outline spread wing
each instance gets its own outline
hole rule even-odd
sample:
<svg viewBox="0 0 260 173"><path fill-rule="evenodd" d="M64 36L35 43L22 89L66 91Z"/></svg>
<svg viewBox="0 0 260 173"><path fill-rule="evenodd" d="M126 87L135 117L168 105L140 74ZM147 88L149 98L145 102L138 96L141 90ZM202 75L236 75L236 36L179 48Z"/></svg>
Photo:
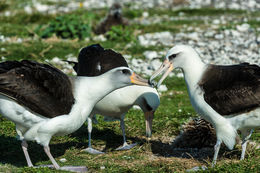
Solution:
<svg viewBox="0 0 260 173"><path fill-rule="evenodd" d="M9 97L13 99L18 103L43 116L51 118L60 115L69 113L73 104L74 104L74 99L72 91L72 86L68 76L67 76L59 70L49 65L45 64L41 64L33 61L24 60L20 62L18 61L7 61L0 64L0 93Z"/></svg>
<svg viewBox="0 0 260 173"><path fill-rule="evenodd" d="M220 66L210 65L206 71L205 71L204 75L198 85L204 90L204 98L207 103L215 110L222 115L228 115L242 113L250 111L260 106L260 67L256 65L251 65L247 63L242 64L229 66Z"/></svg>

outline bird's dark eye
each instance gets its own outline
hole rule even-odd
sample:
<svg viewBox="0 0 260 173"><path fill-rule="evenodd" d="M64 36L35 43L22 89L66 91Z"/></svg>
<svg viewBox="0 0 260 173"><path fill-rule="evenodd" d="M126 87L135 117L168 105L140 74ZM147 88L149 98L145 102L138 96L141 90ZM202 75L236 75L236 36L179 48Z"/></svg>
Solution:
<svg viewBox="0 0 260 173"><path fill-rule="evenodd" d="M121 72L124 74L130 74L129 70L125 69L124 68Z"/></svg>
<svg viewBox="0 0 260 173"><path fill-rule="evenodd" d="M177 57L176 56L179 54L171 54L173 55L169 56L169 59L173 59Z"/></svg>

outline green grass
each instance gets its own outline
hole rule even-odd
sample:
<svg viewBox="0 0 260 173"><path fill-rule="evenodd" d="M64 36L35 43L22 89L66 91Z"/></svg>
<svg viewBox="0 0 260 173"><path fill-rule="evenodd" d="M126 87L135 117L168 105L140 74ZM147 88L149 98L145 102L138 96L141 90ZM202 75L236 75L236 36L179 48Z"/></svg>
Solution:
<svg viewBox="0 0 260 173"><path fill-rule="evenodd" d="M97 117L99 124L93 125L92 140L93 148L105 151L106 155L90 155L81 150L87 147L88 140L86 123L76 132L67 136L57 137L53 137L50 144L51 151L60 165L86 165L91 172L182 172L195 166L210 165L212 154L210 152L207 158L185 158L171 150L170 143L175 136L179 134L181 125L191 117L198 116L195 112L190 103L184 80L185 79L174 77L165 79L165 83L170 90L161 94L161 104L155 114L153 125L153 135L151 139L145 138L145 123L142 111L130 109L125 119L127 140L130 142L137 142L139 145L128 151L116 151L114 150L122 144L122 135L119 122L105 122L101 116ZM81 47L96 43L91 39L89 41L73 39L63 40L59 38L40 39L34 31L38 25L46 25L58 15L69 15L61 13L54 15L36 13L30 14L25 14L21 9L26 5L32 2L24 0L18 1L9 1L5 0L0 2L0 12L8 10L17 11L16 15L8 17L0 16L0 34L15 40L16 38L20 37L26 40L22 43L6 42L0 42L0 57L4 57L8 60L12 60L31 59L43 62L47 59L51 59L57 57L64 59L66 55L71 54L77 56ZM132 55L132 57L144 59L143 52L147 50L151 50L160 51L168 48L159 45L147 47L140 46L136 40L138 35L153 32L169 31L173 33L178 33L185 25L194 27L203 28L208 27L202 19L189 19L189 17L200 16L208 16L213 19L218 18L223 15L230 16L235 19L240 23L245 16L248 17L248 23L255 28L260 27L260 23L256 19L260 14L258 11L254 12L250 12L239 10L228 10L207 8L203 9L188 9L170 10L148 9L150 16L160 15L166 15L178 17L180 12L184 13L185 19L173 21L164 21L158 24L146 25L133 24L127 27L129 34L125 36L132 39L119 40L109 40L101 43L104 48L111 48L123 54L127 54ZM27 172L31 173L48 172L66 172L64 171L58 171L46 168L28 168L19 142L16 138L15 125L10 121L0 116L0 149L1 153L0 162L0 172ZM216 168L203 172L259 172L260 151L249 147L246 157L248 158L241 162L239 160L241 147L237 146L234 150L228 151L222 147ZM34 142L29 142L29 152L34 165L50 164L49 160L40 146ZM106 9L88 11L80 9L69 14L79 15L88 20L88 13L93 15L91 21L93 26L97 25L106 13ZM143 11L124 8L124 15L130 19L141 17ZM260 132L256 131L252 136L252 140L260 143ZM226 28L235 27L236 23L231 22L221 27ZM68 162L63 163L58 160L62 158L66 158ZM132 46L128 48L124 47L132 40ZM53 1L44 1L40 1L47 4L53 4ZM122 30L118 29L118 33L123 34ZM95 36L92 31L91 38ZM105 170L100 168L105 166Z"/></svg>
<svg viewBox="0 0 260 173"><path fill-rule="evenodd" d="M231 10L210 8L192 9L185 8L176 10L155 9L154 8L152 9L148 9L147 11L151 16L158 15L164 15L175 16L179 16L180 13L184 13L185 16L210 16L229 15L248 15L249 13L249 12L242 10ZM135 10L127 9L129 10L125 10L124 14L129 18L141 17L142 15L143 10ZM260 14L260 13L256 11L257 12L250 12L250 15L257 16Z"/></svg>

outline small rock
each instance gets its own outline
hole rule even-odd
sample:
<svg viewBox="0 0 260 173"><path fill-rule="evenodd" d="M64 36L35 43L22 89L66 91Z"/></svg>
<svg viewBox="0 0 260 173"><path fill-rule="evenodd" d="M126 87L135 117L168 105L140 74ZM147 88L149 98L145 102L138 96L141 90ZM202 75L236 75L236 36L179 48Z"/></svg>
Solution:
<svg viewBox="0 0 260 173"><path fill-rule="evenodd" d="M160 85L158 89L159 92L165 92L169 89L165 86L167 85Z"/></svg>
<svg viewBox="0 0 260 173"><path fill-rule="evenodd" d="M196 32L195 32L188 34L187 38L188 37L190 39L195 40L193 41L198 41L199 39L198 33Z"/></svg>
<svg viewBox="0 0 260 173"><path fill-rule="evenodd" d="M75 56L71 53L65 56L65 57L67 60L77 62L78 61L76 56Z"/></svg>
<svg viewBox="0 0 260 173"><path fill-rule="evenodd" d="M237 30L241 32L245 32L249 30L250 26L249 24L245 23L241 25L238 25L236 26Z"/></svg>
<svg viewBox="0 0 260 173"><path fill-rule="evenodd" d="M139 64L143 64L143 61L140 59L133 58L131 62L132 66L136 67L140 67L141 65Z"/></svg>
<svg viewBox="0 0 260 173"><path fill-rule="evenodd" d="M160 43L166 46L172 46L174 40L172 34L170 32L166 31L166 32L157 33L157 37Z"/></svg>
<svg viewBox="0 0 260 173"><path fill-rule="evenodd" d="M61 59L57 57L55 57L49 62L56 64L61 64Z"/></svg>
<svg viewBox="0 0 260 173"><path fill-rule="evenodd" d="M184 12L180 12L179 11L178 16L184 16L186 14Z"/></svg>
<svg viewBox="0 0 260 173"><path fill-rule="evenodd" d="M103 34L93 37L94 42L95 41L99 41L103 42L107 40L105 36Z"/></svg>
<svg viewBox="0 0 260 173"><path fill-rule="evenodd" d="M192 31L193 29L192 25L191 27L190 25L187 29L187 31Z"/></svg>
<svg viewBox="0 0 260 173"><path fill-rule="evenodd" d="M222 34L216 34L215 36L215 40L216 39L220 40L224 38L224 35Z"/></svg>
<svg viewBox="0 0 260 173"><path fill-rule="evenodd" d="M158 59L154 59L151 63L150 65L152 69L157 70L161 65L162 64L160 60Z"/></svg>
<svg viewBox="0 0 260 173"><path fill-rule="evenodd" d="M190 169L186 170L186 172L194 172L203 170L207 170L208 168L205 166L203 166L199 167L201 166L197 166L195 167L194 167Z"/></svg>
<svg viewBox="0 0 260 173"><path fill-rule="evenodd" d="M11 14L11 12L9 11L5 11L4 14L6 17L10 16Z"/></svg>
<svg viewBox="0 0 260 173"><path fill-rule="evenodd" d="M84 40L87 42L91 41L90 40L89 36L88 38L87 36Z"/></svg>
<svg viewBox="0 0 260 173"><path fill-rule="evenodd" d="M220 20L219 19L215 19L215 21L214 19L212 23L216 25L219 25L220 24Z"/></svg>
<svg viewBox="0 0 260 173"><path fill-rule="evenodd" d="M122 56L126 59L131 59L133 57L130 55L125 54Z"/></svg>
<svg viewBox="0 0 260 173"><path fill-rule="evenodd" d="M148 46L154 46L158 44L158 43L166 46L172 46L173 44L173 37L171 33L167 31L164 32L150 33L149 33L142 35L138 36L139 43L143 46L147 47Z"/></svg>
<svg viewBox="0 0 260 173"><path fill-rule="evenodd" d="M206 37L213 37L215 33L216 32L210 31L207 32L203 35Z"/></svg>
<svg viewBox="0 0 260 173"><path fill-rule="evenodd" d="M158 57L158 55L156 51L146 51L143 53L146 58L146 59L151 60Z"/></svg>
<svg viewBox="0 0 260 173"><path fill-rule="evenodd" d="M239 4L238 4L234 2L232 2L231 4L230 2L229 8L232 9L241 9Z"/></svg>
<svg viewBox="0 0 260 173"><path fill-rule="evenodd" d="M18 38L17 41L17 43L22 43L24 41L20 38Z"/></svg>
<svg viewBox="0 0 260 173"><path fill-rule="evenodd" d="M0 35L0 40L1 42L5 42L5 38L4 35Z"/></svg>
<svg viewBox="0 0 260 173"><path fill-rule="evenodd" d="M37 11L42 12L47 12L48 11L50 7L47 5L39 3L37 3L33 6L35 7Z"/></svg>
<svg viewBox="0 0 260 173"><path fill-rule="evenodd" d="M63 163L67 161L65 158L61 158L60 161L60 162L64 162Z"/></svg>
<svg viewBox="0 0 260 173"><path fill-rule="evenodd" d="M168 76L171 78L172 77L176 75L172 72L170 72Z"/></svg>
<svg viewBox="0 0 260 173"><path fill-rule="evenodd" d="M24 9L24 11L29 14L32 14L33 10L32 10L31 6L27 5L29 6L25 6Z"/></svg>
<svg viewBox="0 0 260 173"><path fill-rule="evenodd" d="M260 36L257 37L257 42L260 43Z"/></svg>
<svg viewBox="0 0 260 173"><path fill-rule="evenodd" d="M149 14L147 11L144 11L142 14L143 17L146 18L150 15Z"/></svg>
<svg viewBox="0 0 260 173"><path fill-rule="evenodd" d="M235 30L231 30L231 32L232 36L237 37L241 36L240 35L240 33L239 32Z"/></svg>

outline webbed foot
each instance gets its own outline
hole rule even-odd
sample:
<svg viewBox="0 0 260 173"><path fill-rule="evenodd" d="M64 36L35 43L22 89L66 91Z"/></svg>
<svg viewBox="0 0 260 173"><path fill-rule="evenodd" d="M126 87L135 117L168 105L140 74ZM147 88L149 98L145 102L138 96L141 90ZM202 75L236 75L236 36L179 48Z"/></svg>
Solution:
<svg viewBox="0 0 260 173"><path fill-rule="evenodd" d="M124 143L124 145L120 147L119 147L116 149L117 151L122 150L128 150L132 148L138 144L136 143L130 144Z"/></svg>
<svg viewBox="0 0 260 173"><path fill-rule="evenodd" d="M98 150L96 150L90 147L87 148L82 151L88 152L88 153L97 155L98 154L105 154L105 153Z"/></svg>
<svg viewBox="0 0 260 173"><path fill-rule="evenodd" d="M64 170L74 172L80 173L84 173L88 171L86 170L88 170L86 166L64 166L59 168L61 169L59 170Z"/></svg>

